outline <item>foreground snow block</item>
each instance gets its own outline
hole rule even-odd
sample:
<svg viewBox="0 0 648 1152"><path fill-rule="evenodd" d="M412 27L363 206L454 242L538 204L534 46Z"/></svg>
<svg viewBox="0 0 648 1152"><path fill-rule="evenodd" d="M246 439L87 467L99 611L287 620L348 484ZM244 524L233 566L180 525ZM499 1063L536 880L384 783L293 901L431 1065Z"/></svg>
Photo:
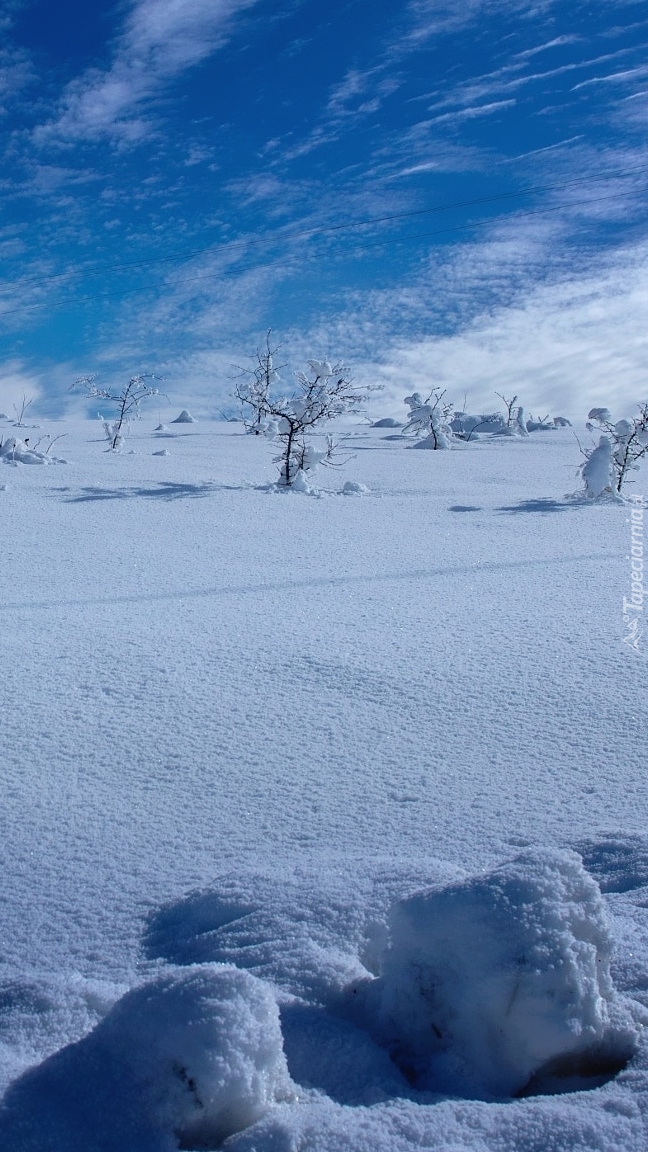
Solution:
<svg viewBox="0 0 648 1152"><path fill-rule="evenodd" d="M395 905L390 916L390 945L383 958L382 974L374 987L380 1031L400 1067L418 1087L484 1098L512 1096L534 1088L534 1078L584 1077L598 1069L624 1066L633 1048L633 1029L623 1024L610 976L611 947L601 892L574 852L538 851L527 853L485 875L439 890L419 893Z"/></svg>
<svg viewBox="0 0 648 1152"><path fill-rule="evenodd" d="M276 1101L293 1098L293 1089L284 1056L277 1004L268 986L245 971L205 964L164 976L125 995L87 1038L63 1050L13 1083L0 1110L0 1146L16 1152L170 1152L175 1149L216 1149L229 1136L254 1124Z"/></svg>

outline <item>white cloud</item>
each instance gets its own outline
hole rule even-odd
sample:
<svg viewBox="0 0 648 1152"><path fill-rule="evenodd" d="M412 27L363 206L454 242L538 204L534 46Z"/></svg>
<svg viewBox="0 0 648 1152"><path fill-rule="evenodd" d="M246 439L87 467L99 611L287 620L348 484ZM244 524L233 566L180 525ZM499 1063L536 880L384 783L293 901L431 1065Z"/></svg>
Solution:
<svg viewBox="0 0 648 1152"><path fill-rule="evenodd" d="M480 18L499 11L514 13L538 14L549 10L557 0L411 0L408 6L411 23L407 38L411 43L420 43L438 34L466 27Z"/></svg>
<svg viewBox="0 0 648 1152"><path fill-rule="evenodd" d="M525 406L582 420L590 407L605 405L621 415L633 412L634 405L648 397L648 333L644 322L648 304L648 243L637 248L620 250L606 265L580 277L535 287L513 304L484 314L454 335L423 339L395 341L379 362L363 366L362 375L386 384L386 400L397 407L405 390L428 391L433 383L440 383L458 403L466 391L471 410L488 411L497 406L494 392L518 393Z"/></svg>
<svg viewBox="0 0 648 1152"><path fill-rule="evenodd" d="M36 129L35 139L42 141L58 138L67 139L94 139L106 135L132 142L148 133L150 128L143 114L164 85L189 68L199 63L223 45L229 36L235 16L255 4L258 0L137 0L127 19L123 32L117 41L113 62L108 70L91 69L68 86L56 118Z"/></svg>

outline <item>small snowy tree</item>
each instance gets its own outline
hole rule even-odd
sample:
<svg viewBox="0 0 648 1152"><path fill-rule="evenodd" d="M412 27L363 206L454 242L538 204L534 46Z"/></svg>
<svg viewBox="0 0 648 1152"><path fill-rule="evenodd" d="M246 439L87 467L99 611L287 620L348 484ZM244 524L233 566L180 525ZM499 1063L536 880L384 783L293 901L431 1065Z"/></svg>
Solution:
<svg viewBox="0 0 648 1152"><path fill-rule="evenodd" d="M418 436L421 432L427 432L427 436L420 446L430 447L435 450L451 448L453 433L450 423L453 413L453 406L444 401L445 391L434 389L425 401L418 392L404 398L404 402L410 409L408 421L403 430L404 433L413 432Z"/></svg>
<svg viewBox="0 0 648 1152"><path fill-rule="evenodd" d="M13 406L16 417L15 426L18 427L23 427L25 414L27 410L34 401L34 397L28 398L24 392L20 405L13 404Z"/></svg>
<svg viewBox="0 0 648 1152"><path fill-rule="evenodd" d="M592 432L596 426L604 432L597 447L587 453L587 459L581 470L589 494L598 495L606 489L619 494L631 471L638 470L640 460L648 454L648 401L639 405L638 415L631 419L622 419L614 422L608 408L594 408L588 414L587 428ZM609 481L599 492L593 491L603 477L604 460L609 460Z"/></svg>
<svg viewBox="0 0 648 1152"><path fill-rule="evenodd" d="M364 391L354 388L345 368L340 363L332 364L327 360L308 360L309 371L296 373L297 386L290 395L277 396L273 389L280 379L278 372L268 360L278 350L271 348L268 339L265 353L258 356L259 364L252 374L237 383L236 394L243 410L246 424L252 430L258 430L279 445L281 450L275 461L280 467L279 486L289 488L306 486L305 475L320 463L326 464L334 461L336 443L328 436L325 450L319 450L307 441L307 436L319 426L338 416L356 411L365 399Z"/></svg>
<svg viewBox="0 0 648 1152"><path fill-rule="evenodd" d="M280 372L285 365L275 366L275 358L280 349L280 345L271 345L271 328L266 332L265 349L256 351L253 369L239 368L241 383L237 384L236 394L243 408L243 415L246 432L257 435L265 434L268 429L270 415L269 398L281 378Z"/></svg>
<svg viewBox="0 0 648 1152"><path fill-rule="evenodd" d="M119 392L101 388L96 385L96 375L91 375L78 378L69 390L82 386L89 397L104 400L117 406L117 416L114 422L103 420L104 431L112 451L118 450L124 444L124 436L122 430L134 416L138 415L142 401L159 393L158 389L148 385L146 381L160 378L151 373L133 375L126 386Z"/></svg>

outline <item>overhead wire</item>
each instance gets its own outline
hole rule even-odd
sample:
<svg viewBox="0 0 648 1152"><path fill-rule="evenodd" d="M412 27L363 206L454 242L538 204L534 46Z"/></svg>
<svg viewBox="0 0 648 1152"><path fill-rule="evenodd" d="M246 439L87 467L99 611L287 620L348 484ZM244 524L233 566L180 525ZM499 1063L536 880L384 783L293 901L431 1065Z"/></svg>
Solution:
<svg viewBox="0 0 648 1152"><path fill-rule="evenodd" d="M62 307L68 304L83 304L96 300L102 300L159 290L168 285L168 281L159 281L154 284L143 285L107 292L66 297L60 300L35 302L0 312L0 318L32 310ZM442 229L408 234L404 236L378 239L361 244L356 244L349 250L348 255L371 248L388 246L487 226L502 217L492 214L485 218ZM593 198L514 213L512 218L521 219L596 204L607 200L644 194L645 189L641 188ZM278 267L289 262L283 257L278 259L206 273L174 280L171 287L206 280L223 280L229 276L260 268ZM401 219L411 215L421 215L434 209L394 215L374 222L383 222L387 219ZM342 230L342 225L336 228L316 230L317 234ZM310 255L302 253L302 259L313 260L318 258L316 252ZM281 238L292 240L311 233L304 233ZM200 253L224 250L209 248ZM487 202L488 198L484 198L472 204Z"/></svg>
<svg viewBox="0 0 648 1152"><path fill-rule="evenodd" d="M558 181L487 196L455 201L429 207L348 221L337 224L304 229L294 232L273 233L272 235L236 240L134 261L125 261L109 265L80 265L64 272L46 276L36 275L20 278L13 282L13 287L21 287L31 283L51 283L81 275L101 275L111 272L166 263L176 260L189 260L205 254L231 251L280 242L288 242L401 220L463 208L467 208L580 185L612 176L619 178L648 170L645 164L609 173L598 173L566 181Z"/></svg>

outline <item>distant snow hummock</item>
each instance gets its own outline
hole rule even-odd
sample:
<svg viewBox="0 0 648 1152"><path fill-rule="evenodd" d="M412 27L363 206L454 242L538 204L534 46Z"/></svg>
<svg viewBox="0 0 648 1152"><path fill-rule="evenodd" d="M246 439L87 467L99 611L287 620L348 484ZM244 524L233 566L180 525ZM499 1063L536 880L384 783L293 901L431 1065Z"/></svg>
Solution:
<svg viewBox="0 0 648 1152"><path fill-rule="evenodd" d="M179 415L171 422L174 423L192 423L196 422L193 416L184 408Z"/></svg>

